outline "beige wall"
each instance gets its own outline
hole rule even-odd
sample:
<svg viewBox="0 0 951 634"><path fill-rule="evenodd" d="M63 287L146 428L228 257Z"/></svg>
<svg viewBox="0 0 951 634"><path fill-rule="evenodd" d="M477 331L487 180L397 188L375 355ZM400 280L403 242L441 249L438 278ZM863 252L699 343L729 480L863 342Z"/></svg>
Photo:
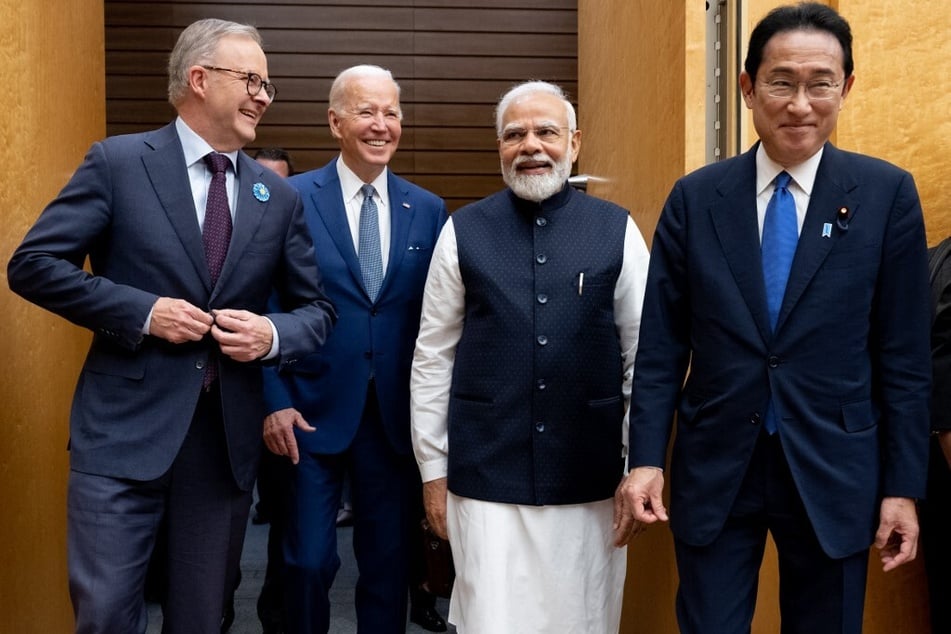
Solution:
<svg viewBox="0 0 951 634"><path fill-rule="evenodd" d="M65 567L65 486L68 468L66 446L69 399L89 337L82 331L14 296L7 288L5 270L10 254L47 201L62 187L90 144L104 133L103 0L0 0L5 35L0 40L0 70L6 98L0 121L0 144L8 161L0 197L4 228L0 240L3 281L0 291L0 341L4 347L0 369L0 501L0 632L68 632L72 626Z"/></svg>
<svg viewBox="0 0 951 634"><path fill-rule="evenodd" d="M590 192L628 207L648 241L673 180L704 163L704 4L687 0L579 0L579 107L583 140L579 171L606 179L589 187ZM951 177L951 73L946 71L951 54L951 4L942 0L871 3L858 0L831 1L853 25L857 81L842 115L834 142L842 148L881 156L906 168L917 177L932 244L951 231L951 188L941 186L941 177ZM677 632L673 608L677 581L671 539L667 526L653 527L630 547L622 632L661 634ZM884 576L875 551L871 558L865 629L869 633L927 633L927 603L921 561ZM769 544L761 576L761 590L752 632L765 634L779 631L778 590L775 549ZM740 21L744 42L753 24L779 3L775 0L746 0ZM745 115L741 149L748 148L756 138ZM736 91L735 72L727 84Z"/></svg>

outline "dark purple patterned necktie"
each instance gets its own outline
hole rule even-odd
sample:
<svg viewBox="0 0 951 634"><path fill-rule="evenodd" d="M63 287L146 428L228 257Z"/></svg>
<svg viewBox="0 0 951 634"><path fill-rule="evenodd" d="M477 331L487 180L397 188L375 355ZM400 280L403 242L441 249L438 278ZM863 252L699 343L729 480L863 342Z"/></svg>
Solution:
<svg viewBox="0 0 951 634"><path fill-rule="evenodd" d="M229 161L228 157L219 153L213 152L205 155L204 160L212 174L212 179L208 192L202 236L206 259L211 279L212 287L216 284L229 247L232 233L232 222L226 186L226 171Z"/></svg>
<svg viewBox="0 0 951 634"><path fill-rule="evenodd" d="M210 275L212 287L214 287L218 279L229 247L232 234L232 222L226 186L226 171L230 160L223 154L213 152L205 155L204 160L212 174L212 180L208 191L202 237L206 260ZM219 374L217 353L212 352L206 365L203 380L203 386L207 391Z"/></svg>

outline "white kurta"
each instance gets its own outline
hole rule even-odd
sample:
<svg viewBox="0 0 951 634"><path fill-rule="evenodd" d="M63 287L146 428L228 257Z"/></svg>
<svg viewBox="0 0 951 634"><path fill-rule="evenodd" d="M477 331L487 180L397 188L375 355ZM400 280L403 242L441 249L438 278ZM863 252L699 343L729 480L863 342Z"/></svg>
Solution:
<svg viewBox="0 0 951 634"><path fill-rule="evenodd" d="M618 631L627 551L613 547L613 499L586 504L539 506L500 504L448 494L447 524L457 575L451 599L449 619L461 634L604 634ZM444 227L435 248L427 281L411 379L412 432L414 449L424 483L447 476L448 464L448 403L455 352L464 324L465 290L460 271L455 233L451 217ZM649 255L643 239L633 221L628 219L625 235L623 261L614 296L614 312L624 366L623 394L625 401L623 444L626 455L628 438L628 409Z"/></svg>

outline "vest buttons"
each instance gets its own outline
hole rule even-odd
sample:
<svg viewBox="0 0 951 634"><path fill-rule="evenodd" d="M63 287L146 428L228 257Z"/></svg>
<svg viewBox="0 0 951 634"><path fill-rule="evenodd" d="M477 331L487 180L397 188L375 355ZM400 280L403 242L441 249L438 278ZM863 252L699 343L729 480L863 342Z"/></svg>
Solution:
<svg viewBox="0 0 951 634"><path fill-rule="evenodd" d="M543 346L547 345L548 341L548 340L547 336L543 335L538 335L536 339L536 340L539 345Z"/></svg>
<svg viewBox="0 0 951 634"><path fill-rule="evenodd" d="M547 225L547 219L543 217L537 217L535 220L536 225L540 227L543 227Z"/></svg>
<svg viewBox="0 0 951 634"><path fill-rule="evenodd" d="M761 423L762 417L761 419L761 414L759 412L755 412L751 414L750 419L750 423L754 425L757 425Z"/></svg>
<svg viewBox="0 0 951 634"><path fill-rule="evenodd" d="M547 295L543 293L539 293L537 296L537 300L539 304L546 304L548 301L548 297Z"/></svg>
<svg viewBox="0 0 951 634"><path fill-rule="evenodd" d="M770 355L767 360L769 368L776 368L780 365L780 361L779 357L774 355Z"/></svg>
<svg viewBox="0 0 951 634"><path fill-rule="evenodd" d="M536 431L540 433L544 432L545 430L545 424L542 422L536 422L535 427Z"/></svg>
<svg viewBox="0 0 951 634"><path fill-rule="evenodd" d="M536 257L536 262L539 264L545 264L547 261L547 256L544 254L538 254Z"/></svg>
<svg viewBox="0 0 951 634"><path fill-rule="evenodd" d="M205 361L201 360L200 360L195 363L195 368L199 370L203 370L205 367Z"/></svg>
<svg viewBox="0 0 951 634"><path fill-rule="evenodd" d="M541 390L545 390L547 386L545 380L546 379L538 379L537 382L537 389L541 391Z"/></svg>

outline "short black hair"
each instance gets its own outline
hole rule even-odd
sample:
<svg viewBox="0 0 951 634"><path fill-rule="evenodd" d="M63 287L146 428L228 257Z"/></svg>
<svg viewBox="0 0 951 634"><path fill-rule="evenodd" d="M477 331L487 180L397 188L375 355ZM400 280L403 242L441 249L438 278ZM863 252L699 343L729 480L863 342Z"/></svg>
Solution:
<svg viewBox="0 0 951 634"><path fill-rule="evenodd" d="M288 167L288 175L294 175L294 167L289 153L285 149L274 147L266 147L257 150L253 156L254 159L262 158L263 159L275 161L282 161L286 163Z"/></svg>
<svg viewBox="0 0 951 634"><path fill-rule="evenodd" d="M839 42L843 51L843 65L846 79L852 75L854 68L852 49L852 36L849 24L841 15L828 6L814 2L803 2L796 5L782 6L772 10L758 23L751 33L744 68L751 80L755 80L758 69L762 62L763 52L770 39L778 33L797 30L825 31L834 36Z"/></svg>

